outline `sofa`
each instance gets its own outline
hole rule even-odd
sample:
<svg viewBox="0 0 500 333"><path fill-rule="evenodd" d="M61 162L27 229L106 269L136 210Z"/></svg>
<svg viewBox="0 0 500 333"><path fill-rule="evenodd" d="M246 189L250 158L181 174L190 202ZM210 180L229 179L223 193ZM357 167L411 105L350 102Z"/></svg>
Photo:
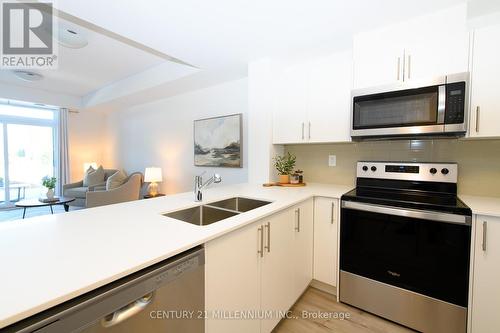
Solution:
<svg viewBox="0 0 500 333"><path fill-rule="evenodd" d="M89 208L94 207L130 201L137 200L141 197L141 189L143 182L143 177L142 173L136 172L128 176L124 183L118 187L108 190L95 190L86 192L86 202L85 207Z"/></svg>

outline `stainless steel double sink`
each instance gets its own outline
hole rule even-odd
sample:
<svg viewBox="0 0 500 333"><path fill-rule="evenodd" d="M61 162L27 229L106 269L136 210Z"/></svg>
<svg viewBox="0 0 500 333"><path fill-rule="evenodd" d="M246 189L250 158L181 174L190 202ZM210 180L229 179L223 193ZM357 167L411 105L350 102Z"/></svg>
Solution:
<svg viewBox="0 0 500 333"><path fill-rule="evenodd" d="M203 226L211 224L248 211L270 204L271 202L262 200L238 197L231 198L207 204L163 214L165 216L178 220L196 225Z"/></svg>

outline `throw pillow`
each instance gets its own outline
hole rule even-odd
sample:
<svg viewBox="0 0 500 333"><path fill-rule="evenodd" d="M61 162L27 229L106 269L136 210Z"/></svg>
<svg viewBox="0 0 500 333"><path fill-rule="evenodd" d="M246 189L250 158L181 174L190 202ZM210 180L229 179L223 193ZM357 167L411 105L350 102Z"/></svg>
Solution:
<svg viewBox="0 0 500 333"><path fill-rule="evenodd" d="M124 183L127 178L126 172L119 170L109 177L108 178L106 182L106 190L110 190L116 188L120 186Z"/></svg>
<svg viewBox="0 0 500 333"><path fill-rule="evenodd" d="M87 186L94 186L105 183L104 182L105 174L104 170L102 166L99 166L96 170L92 172L87 175L87 182L88 182Z"/></svg>
<svg viewBox="0 0 500 333"><path fill-rule="evenodd" d="M85 171L83 179L83 186L85 187L89 186L88 183L88 175L96 170L91 166L89 166L89 168Z"/></svg>

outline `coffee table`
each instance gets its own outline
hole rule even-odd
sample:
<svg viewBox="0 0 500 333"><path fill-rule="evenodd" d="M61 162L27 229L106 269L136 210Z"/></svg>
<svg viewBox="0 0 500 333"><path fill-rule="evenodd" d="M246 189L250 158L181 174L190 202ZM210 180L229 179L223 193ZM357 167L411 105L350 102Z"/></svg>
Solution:
<svg viewBox="0 0 500 333"><path fill-rule="evenodd" d="M37 199L28 199L17 202L15 204L16 207L22 207L23 209L23 220L25 217L26 209L28 208L49 206L50 208L51 214L53 214L53 210L52 206L57 205L64 205L64 208L66 212L69 210L69 206L67 204L73 201L75 201L75 198L71 197L59 197L59 201L49 202L42 202Z"/></svg>

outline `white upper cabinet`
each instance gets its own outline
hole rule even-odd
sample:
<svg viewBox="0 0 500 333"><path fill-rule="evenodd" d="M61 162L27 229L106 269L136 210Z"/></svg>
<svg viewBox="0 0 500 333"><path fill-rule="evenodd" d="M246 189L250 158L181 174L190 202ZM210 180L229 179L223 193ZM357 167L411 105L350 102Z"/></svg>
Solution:
<svg viewBox="0 0 500 333"><path fill-rule="evenodd" d="M284 68L280 71L280 75L277 80L276 100L273 115L273 143L277 144L294 143L304 142L307 138L306 127L307 118L306 114L307 98L307 92L308 68L307 64L298 64L296 65Z"/></svg>
<svg viewBox="0 0 500 333"><path fill-rule="evenodd" d="M427 79L448 74L459 73L468 71L469 48L469 33L466 22L466 5L460 5L454 7L415 19L408 22L404 40L405 66L404 77L405 81Z"/></svg>
<svg viewBox="0 0 500 333"><path fill-rule="evenodd" d="M500 100L498 97L498 88L500 85L500 67L498 64L500 57L500 43L497 42L500 38L500 24L475 29L474 33L473 42L472 63L471 70L472 74L471 87L471 105L469 137L491 137L500 136Z"/></svg>
<svg viewBox="0 0 500 333"><path fill-rule="evenodd" d="M278 144L309 143L340 142L350 141L349 125L350 121L350 96L352 85L352 51L345 51L307 61L288 67L284 66L277 81L275 109L273 115L273 143Z"/></svg>
<svg viewBox="0 0 500 333"><path fill-rule="evenodd" d="M308 141L312 143L333 142L346 142L350 141L350 104L352 84L352 51L350 50L315 59L311 63L309 77L309 95L307 108L308 132Z"/></svg>
<svg viewBox="0 0 500 333"><path fill-rule="evenodd" d="M354 88L360 88L432 78L437 76L468 71L469 41L469 34L466 23L466 5L462 4L451 8L409 20L378 30L361 33L355 36L353 45L354 59Z"/></svg>
<svg viewBox="0 0 500 333"><path fill-rule="evenodd" d="M385 29L361 33L355 36L353 42L354 88L361 88L389 84L403 80L403 68L404 56L403 51L404 47L401 43L401 31L397 29L389 29Z"/></svg>

